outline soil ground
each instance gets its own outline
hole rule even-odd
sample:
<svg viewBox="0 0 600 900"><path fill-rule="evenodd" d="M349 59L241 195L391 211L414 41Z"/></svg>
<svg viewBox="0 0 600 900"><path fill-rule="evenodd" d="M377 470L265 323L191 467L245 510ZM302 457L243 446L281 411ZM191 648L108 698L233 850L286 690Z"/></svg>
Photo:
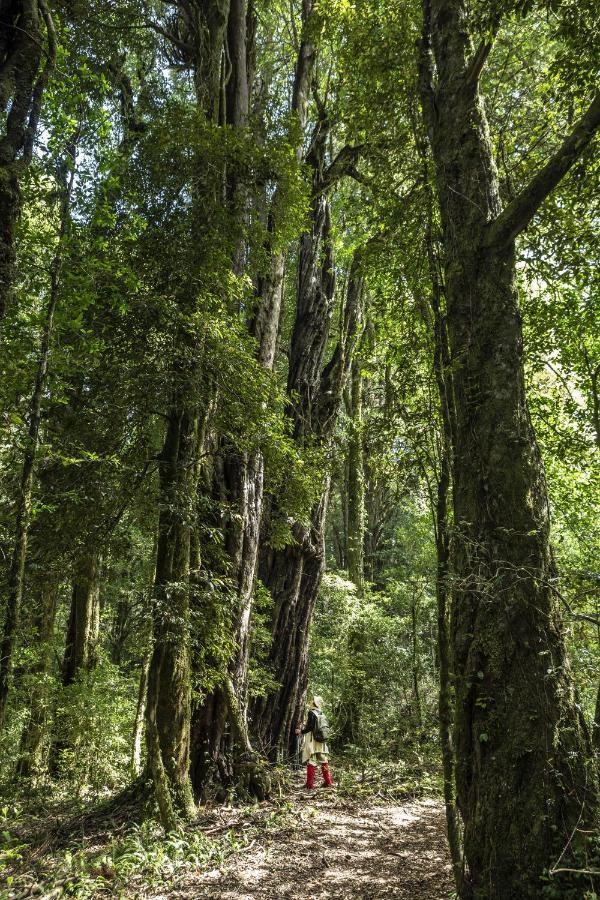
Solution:
<svg viewBox="0 0 600 900"><path fill-rule="evenodd" d="M232 857L220 868L200 874L166 894L152 894L154 900L193 898L215 900L365 900L381 898L400 898L404 900L449 900L454 894L446 836L443 805L438 799L424 798L389 804L363 806L338 798L334 791L321 788L309 793L297 786L290 797L296 827L275 828Z"/></svg>

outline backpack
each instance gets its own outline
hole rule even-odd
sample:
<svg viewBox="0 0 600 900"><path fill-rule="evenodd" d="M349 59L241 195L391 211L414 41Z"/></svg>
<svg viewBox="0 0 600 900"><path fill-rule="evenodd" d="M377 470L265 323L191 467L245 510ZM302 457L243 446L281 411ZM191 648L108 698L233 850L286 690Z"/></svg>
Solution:
<svg viewBox="0 0 600 900"><path fill-rule="evenodd" d="M320 743L326 742L330 735L330 728L328 722L324 713L318 710L314 709L312 710L316 720L316 724L313 730L313 736L315 740Z"/></svg>

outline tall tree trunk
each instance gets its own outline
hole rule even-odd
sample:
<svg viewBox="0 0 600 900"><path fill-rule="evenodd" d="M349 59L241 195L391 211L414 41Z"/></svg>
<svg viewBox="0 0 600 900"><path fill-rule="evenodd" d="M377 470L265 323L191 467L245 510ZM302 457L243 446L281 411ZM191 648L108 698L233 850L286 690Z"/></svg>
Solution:
<svg viewBox="0 0 600 900"><path fill-rule="evenodd" d="M347 504L348 526L347 553L349 575L360 594L364 587L364 549L365 527L365 493L362 422L362 376L360 359L354 358L350 383L350 401L349 405L350 425L350 435L347 454L348 460L348 469Z"/></svg>
<svg viewBox="0 0 600 900"><path fill-rule="evenodd" d="M460 896L496 900L540 897L542 873L577 848L585 838L577 829L593 823L598 811L598 795L588 732L577 704L564 644L561 616L552 586L556 574L549 546L549 513L543 469L528 411L524 383L521 325L516 290L515 241L542 201L589 142L600 121L599 98L553 158L503 213L500 205L496 175L478 79L489 45L471 51L467 5L457 0L425 0L424 106L432 141L443 229L448 331L454 371L456 437L452 467L455 526L454 555L455 588L451 621L456 690L457 801L463 821L466 870ZM433 42L436 74L428 66L429 35Z"/></svg>
<svg viewBox="0 0 600 900"><path fill-rule="evenodd" d="M439 401L439 417L441 425L438 478L433 515L436 552L437 656L439 684L438 705L439 730L442 761L446 823L455 883L460 894L462 889L464 866L462 839L456 795L456 762L453 738L453 700L451 648L449 630L449 617L451 590L451 549L449 507L452 456L456 435L451 358L449 348L442 277L437 243L434 238L435 220L434 212L435 202L430 170L430 149L426 137L419 133L419 127L415 125L415 137L422 164L426 206L425 245L429 274L433 345L433 367Z"/></svg>
<svg viewBox="0 0 600 900"><path fill-rule="evenodd" d="M153 610L153 647L149 665L146 716L147 765L163 824L168 830L193 814L194 806L190 776L191 707L190 600L191 553L200 458L205 413L200 408L203 402L209 410L208 396L200 397L197 388L200 350L182 325L177 344L183 354L172 362L172 375L185 386L175 394L167 414L167 426L159 464L159 518ZM202 2L175 3L175 13L164 33L172 39L175 51L181 54L183 64L192 70L198 107L214 125L224 120L228 100L223 79L230 0L210 0ZM194 196L194 214L203 220L203 190L215 190L215 184L207 188L200 173ZM181 313L184 318L195 315L194 298L190 295L181 297ZM234 110L237 96L233 87L228 99ZM226 172L218 189L227 195ZM235 0L234 15L241 7Z"/></svg>
<svg viewBox="0 0 600 900"><path fill-rule="evenodd" d="M43 93L53 68L56 54L56 38L52 18L44 0L2 0L0 17L0 108L2 112L0 123L0 323L5 315L10 300L14 277L15 247L15 231L21 208L21 194L20 181L22 174L31 161L34 142L37 130ZM46 61L40 66L43 57Z"/></svg>
<svg viewBox="0 0 600 900"><path fill-rule="evenodd" d="M247 724L248 682L251 618L258 560L259 541L264 489L264 463L261 451L247 453L231 450L224 454L223 463L217 473L221 493L235 513L225 525L225 546L230 564L229 575L236 585L237 601L233 624L234 651L221 685L195 710L192 728L192 779L195 792L200 795L215 764L222 781L229 783L233 777L232 760L224 757L223 739L229 724L229 749L236 746L246 758L253 755ZM279 250L270 254L269 271L258 283L256 311L249 324L249 330L256 340L258 362L269 371L274 366L281 313L285 254ZM235 0L231 5L228 29L228 44L232 70L227 87L226 121L234 127L244 126L248 116L249 74L248 60L253 51L246 43L247 10L244 0ZM315 51L304 33L296 67L292 109L299 117L301 130L305 125L307 95ZM243 185L229 183L231 202L239 206L243 193ZM305 0L303 7L303 26L306 33L313 6L312 0ZM232 262L235 274L242 275L244 254L242 246ZM268 219L269 232L273 234L277 226L273 215L274 201ZM300 160L302 145L298 140L295 157ZM256 777L258 791L263 792L261 779Z"/></svg>
<svg viewBox="0 0 600 900"><path fill-rule="evenodd" d="M132 739L131 762L131 772L134 777L140 776L142 769L142 752L146 714L150 663L153 649L152 630L152 618L149 613L143 620L140 637L144 647L138 689L138 694ZM152 597L156 575L156 562L158 543L158 528L155 528L151 555L152 567L147 594L148 600ZM199 560L194 559L193 546L190 553L190 565L192 569L199 568Z"/></svg>
<svg viewBox="0 0 600 900"><path fill-rule="evenodd" d="M14 542L8 577L6 610L2 640L0 644L0 732L4 729L11 676L14 650L19 626L20 610L22 601L36 462L38 449L43 397L46 386L52 339L55 312L59 297L61 271L64 247L69 225L70 204L74 175L74 161L78 135L74 135L67 147L67 154L58 167L57 179L60 199L58 244L50 269L50 285L34 387L29 407L29 426L21 473L19 492L16 505Z"/></svg>
<svg viewBox="0 0 600 900"><path fill-rule="evenodd" d="M153 648L149 665L146 716L146 735L148 762L162 821L166 828L174 828L180 818L188 818L194 809L189 776L190 714L191 691L190 672L189 618L190 534L193 523L192 503L194 498L198 432L198 416L195 411L172 408L159 463L159 482L160 502L157 551L153 606Z"/></svg>
<svg viewBox="0 0 600 900"><path fill-rule="evenodd" d="M420 672L418 638L418 597L416 585L412 585L411 613L411 633L412 655L412 667L413 697L415 714L414 718L416 726L420 733L422 727L422 709L419 684Z"/></svg>
<svg viewBox="0 0 600 900"><path fill-rule="evenodd" d="M110 639L110 661L116 665L121 665L123 651L125 643L129 634L129 630L130 608L127 596L122 593L117 602L116 611Z"/></svg>
<svg viewBox="0 0 600 900"><path fill-rule="evenodd" d="M98 548L92 547L82 551L75 565L64 651L61 670L61 679L63 687L68 687L94 670L98 660L100 580L101 559ZM51 773L55 774L59 772L62 754L69 747L68 743L61 734L60 728L51 746L49 764Z"/></svg>
<svg viewBox="0 0 600 900"><path fill-rule="evenodd" d="M142 770L142 749L146 711L150 663L151 655L151 643L144 655L140 675L138 690L138 697L137 701L132 740L131 763L131 771L133 776L136 777L140 775Z"/></svg>
<svg viewBox="0 0 600 900"><path fill-rule="evenodd" d="M346 411L350 421L349 427L350 431L345 466L346 484L347 560L350 579L356 586L358 597L362 596L364 589L365 494L362 411L363 401L363 384L361 358L355 357L352 362L350 382L345 393ZM347 651L350 668L342 689L338 715L338 739L341 745L350 744L359 745L364 687L364 673L362 667L363 630L360 620L350 624L347 646Z"/></svg>
<svg viewBox="0 0 600 900"><path fill-rule="evenodd" d="M92 671L97 663L99 628L100 577L101 559L98 551L92 548L82 554L76 565L74 576L70 609L61 677L64 687L72 684L80 674Z"/></svg>
<svg viewBox="0 0 600 900"><path fill-rule="evenodd" d="M19 760L17 766L17 774L23 777L28 777L38 774L43 766L44 747L47 735L48 715L50 703L50 680L53 655L53 640L60 581L50 573L44 580L40 588L39 605L35 625L35 631L38 656L31 673L34 679L31 693L29 718L22 732L19 751Z"/></svg>
<svg viewBox="0 0 600 900"><path fill-rule="evenodd" d="M341 338L328 364L323 369L334 291L333 262L330 243L330 213L327 199L314 192L312 229L301 241L296 316L292 338L288 384L288 393L299 398L287 411L293 420L294 435L300 447L315 442L323 447L329 441L342 398L360 328L363 286L359 251L355 255L349 280ZM293 748L295 726L301 716L308 675L308 644L310 623L325 566L324 528L331 478L326 474L321 497L312 509L309 527L296 525L293 530L293 544L281 550L267 550L261 561L260 577L274 599L272 627L273 638L269 656L269 664L279 685L274 693L255 702L252 712L253 729L260 744L272 758ZM324 134L317 132L313 147L316 174L323 170L318 162Z"/></svg>

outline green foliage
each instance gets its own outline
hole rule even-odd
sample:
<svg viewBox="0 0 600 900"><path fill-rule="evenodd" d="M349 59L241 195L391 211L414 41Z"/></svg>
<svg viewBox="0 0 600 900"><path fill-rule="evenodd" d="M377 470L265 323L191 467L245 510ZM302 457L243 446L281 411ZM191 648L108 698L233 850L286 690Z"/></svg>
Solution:
<svg viewBox="0 0 600 900"><path fill-rule="evenodd" d="M227 496L222 469L225 458L261 458L269 522L260 535L262 557L289 546L332 480L325 549L328 566L312 624L309 689L323 695L334 732L333 749L357 768L340 769L339 788L345 798L393 798L437 787L438 671L435 543L436 501L444 450L434 359L431 252L438 267L443 234L419 106L417 49L421 34L421 3L394 0L318 0L307 32L317 48L304 132L290 106L303 4L258 0L251 68L256 73L247 125L237 128L209 118L195 96L193 67L168 36L177 21L177 5L77 0L53 9L58 40L57 66L43 98L42 120L32 164L23 175L13 304L1 326L0 372L0 622L15 531L15 514L46 311L54 287L58 290L36 463L23 598L8 723L0 739L0 781L8 793L24 789L14 774L35 696L43 711L42 769L26 785L90 804L128 784L138 688L148 654L160 495L160 453L173 405L198 415L203 433L197 467L198 490L173 500L194 535L190 583L183 586L190 603L189 627L194 705L220 686L232 657L239 592L227 529L244 524L235 496ZM548 199L517 248L529 404L548 480L554 546L570 656L585 717L592 721L598 686L599 466L600 303L598 159L593 144ZM493 43L481 80L504 205L526 186L583 112L597 83L597 9L592 0L475 0L470 9L473 43ZM349 264L360 246L366 287L361 343L365 590L357 590L348 578L348 443L354 427L350 409L338 417L332 446L293 440L288 412L299 399L288 390L288 351L296 314L298 241L311 224L311 169L297 157L308 152L317 120L328 124L326 166L349 150L357 160L330 193L337 284L327 340L327 361L338 343ZM245 843L233 833L213 841L196 829L163 839L154 825L146 824L108 842L99 853L76 847L57 856L52 880L80 898L142 884L169 889L180 875L208 870ZM79 561L93 550L102 558L93 665L66 688L62 686L67 624ZM285 258L282 315L274 371L260 363L253 329L260 293L275 255ZM268 697L277 685L268 663L274 600L257 579L250 628L249 698ZM5 808L1 864L12 870L26 849L19 809ZM46 642L40 641L40 583L59 581L57 613ZM67 228L61 238L60 190L65 174L74 176ZM546 896L564 896L550 875ZM480 731L481 752L490 739Z"/></svg>
<svg viewBox="0 0 600 900"><path fill-rule="evenodd" d="M74 683L59 691L55 712L54 738L59 749L57 763L59 773L81 797L101 798L126 784L131 748L131 739L135 710L136 682L108 662L104 662L91 673L81 676Z"/></svg>

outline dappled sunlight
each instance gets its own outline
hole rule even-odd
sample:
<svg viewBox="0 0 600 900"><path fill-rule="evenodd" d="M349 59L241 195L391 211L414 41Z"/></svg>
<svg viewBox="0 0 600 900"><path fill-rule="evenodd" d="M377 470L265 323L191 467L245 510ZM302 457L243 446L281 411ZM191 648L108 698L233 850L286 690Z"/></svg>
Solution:
<svg viewBox="0 0 600 900"><path fill-rule="evenodd" d="M443 808L437 799L408 800L402 803L364 807L340 799L334 794L318 794L312 797L297 791L291 815L294 826L284 825L256 841L235 855L219 870L212 870L188 881L173 897L236 900L349 900L353 898L404 898L408 900L442 900L452 895L452 880L445 834Z"/></svg>

